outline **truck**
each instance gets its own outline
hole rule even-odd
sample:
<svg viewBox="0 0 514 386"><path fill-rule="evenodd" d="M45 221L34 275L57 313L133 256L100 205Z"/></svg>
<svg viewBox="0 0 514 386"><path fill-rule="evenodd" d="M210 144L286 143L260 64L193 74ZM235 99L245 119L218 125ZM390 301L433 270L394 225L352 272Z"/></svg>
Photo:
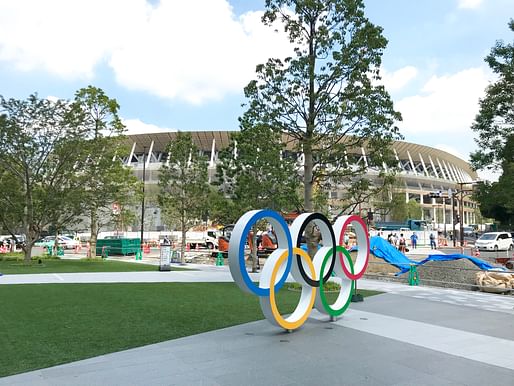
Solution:
<svg viewBox="0 0 514 386"><path fill-rule="evenodd" d="M192 249L195 249L197 246L210 249L218 249L218 242L216 234L216 230L212 230L208 229L207 231L190 231L186 232L186 244L189 244ZM162 244L164 237L167 236L173 244L174 243L179 244L182 238L182 232L178 231L145 231L144 234L143 242L155 247L158 244ZM113 238L140 238L140 232L127 232L103 231L98 234L98 239ZM89 234L80 234L82 240L89 240L90 236Z"/></svg>
<svg viewBox="0 0 514 386"><path fill-rule="evenodd" d="M186 244L189 244L192 249L194 249L197 247L203 247L209 249L218 249L218 241L216 237L215 231L188 231L186 234ZM182 232L175 231L173 232L167 232L171 242L175 242L179 245L182 239ZM161 241L165 234L163 232L161 239Z"/></svg>
<svg viewBox="0 0 514 386"><path fill-rule="evenodd" d="M374 227L378 230L387 231L418 231L427 230L427 223L425 220L413 219L409 219L404 222L376 222Z"/></svg>

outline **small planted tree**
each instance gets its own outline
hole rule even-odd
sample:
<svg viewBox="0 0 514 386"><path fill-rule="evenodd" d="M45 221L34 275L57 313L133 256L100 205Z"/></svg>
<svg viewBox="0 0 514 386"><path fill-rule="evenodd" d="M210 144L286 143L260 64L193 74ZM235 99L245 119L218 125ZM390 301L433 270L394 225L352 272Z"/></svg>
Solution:
<svg viewBox="0 0 514 386"><path fill-rule="evenodd" d="M80 148L81 164L76 170L82 181L82 198L90 219L90 230L91 234L90 245L91 257L95 257L97 236L100 228L100 218L108 219L110 216L112 204L124 205L132 200L140 187L140 183L133 174L131 169L123 164L122 157L127 154L128 150L124 144L122 135L125 129L118 114L119 106L116 100L108 97L102 89L91 86L78 90L72 105L71 122L80 131L82 140Z"/></svg>
<svg viewBox="0 0 514 386"><path fill-rule="evenodd" d="M181 263L185 264L186 232L194 224L196 220L201 219L207 207L207 200L209 192L207 162L193 142L190 134L179 132L174 140L167 145L167 152L169 156L167 163L161 167L159 183L160 191L158 199L166 222L170 224L178 222L182 233L181 250Z"/></svg>
<svg viewBox="0 0 514 386"><path fill-rule="evenodd" d="M299 178L296 169L296 158L287 157L284 152L285 148L281 134L266 126L242 126L241 132L232 134L230 145L220 153L220 162L218 166L218 181L221 191L233 204L237 209L238 217L249 210L255 209L268 208L279 211L299 210L300 202L298 192L298 184ZM252 254L252 265L254 272L257 268L257 256L256 243L254 238ZM257 235L255 226L252 234Z"/></svg>
<svg viewBox="0 0 514 386"><path fill-rule="evenodd" d="M67 119L70 109L69 104L63 101L55 102L39 98L35 94L24 100L6 99L0 95L0 186L0 203L2 207L0 218L2 225L14 236L21 233L26 237L26 244L23 248L26 262L30 262L33 245L40 235L42 230L50 225L64 226L73 221L83 208L77 194L81 185L76 173L75 167L80 161L80 153L77 149L81 136L80 130L69 123Z"/></svg>

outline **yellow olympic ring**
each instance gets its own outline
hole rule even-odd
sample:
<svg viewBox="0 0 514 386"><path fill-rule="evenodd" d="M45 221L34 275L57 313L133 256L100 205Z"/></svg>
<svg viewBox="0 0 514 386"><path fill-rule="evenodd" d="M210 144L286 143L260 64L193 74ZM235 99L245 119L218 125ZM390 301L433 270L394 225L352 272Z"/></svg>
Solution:
<svg viewBox="0 0 514 386"><path fill-rule="evenodd" d="M304 282L302 286L301 298L294 312L287 318L283 318L278 309L276 303L274 286L270 285L270 291L269 302L271 306L271 310L275 320L279 326L287 330L293 330L301 326L305 322L309 315L314 304L316 296L316 288ZM313 279L316 280L316 273L309 255L305 251L300 248L294 247L293 250L294 254L301 256L307 263ZM271 276L271 283L275 283L279 268L280 268L288 256L288 251L286 250L281 254L273 268Z"/></svg>

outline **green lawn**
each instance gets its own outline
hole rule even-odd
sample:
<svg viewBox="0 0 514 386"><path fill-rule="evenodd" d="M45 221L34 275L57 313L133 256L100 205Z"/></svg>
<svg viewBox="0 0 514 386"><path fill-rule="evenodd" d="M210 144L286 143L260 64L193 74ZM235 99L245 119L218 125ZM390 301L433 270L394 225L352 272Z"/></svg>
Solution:
<svg viewBox="0 0 514 386"><path fill-rule="evenodd" d="M84 272L120 272L143 271L157 271L159 266L144 264L137 264L112 260L92 259L69 260L47 259L41 259L41 265L37 260L33 260L30 265L26 265L23 261L13 261L15 260L0 261L0 273L5 274L23 274L46 273L61 273ZM173 267L172 270L180 270L180 268Z"/></svg>
<svg viewBox="0 0 514 386"><path fill-rule="evenodd" d="M33 285L0 285L0 377L99 355L239 324L263 318L258 298L244 293L233 283L169 283L127 284L55 284ZM278 294L279 309L284 313L291 312L299 297L299 292L282 290ZM369 295L377 292L364 292Z"/></svg>

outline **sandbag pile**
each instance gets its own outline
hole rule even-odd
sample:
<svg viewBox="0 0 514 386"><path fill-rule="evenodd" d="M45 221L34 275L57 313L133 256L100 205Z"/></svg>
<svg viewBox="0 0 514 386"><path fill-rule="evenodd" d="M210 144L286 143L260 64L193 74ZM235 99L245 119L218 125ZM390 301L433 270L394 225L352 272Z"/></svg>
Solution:
<svg viewBox="0 0 514 386"><path fill-rule="evenodd" d="M481 291L495 293L503 293L508 292L514 289L514 274L496 271L482 271L476 273L476 283Z"/></svg>

